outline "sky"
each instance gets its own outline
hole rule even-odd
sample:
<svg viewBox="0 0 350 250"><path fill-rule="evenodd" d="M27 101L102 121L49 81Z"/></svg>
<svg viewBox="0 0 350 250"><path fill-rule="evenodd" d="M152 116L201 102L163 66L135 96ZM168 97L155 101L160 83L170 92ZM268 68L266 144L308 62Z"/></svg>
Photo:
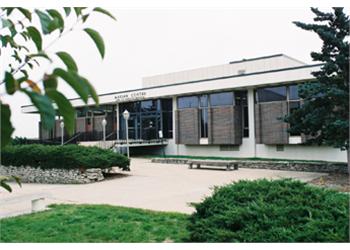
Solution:
<svg viewBox="0 0 350 250"><path fill-rule="evenodd" d="M308 7L282 9L272 8L246 9L176 9L125 9L107 8L118 19L116 21L97 13L90 16L86 25L99 31L104 39L106 48L106 57L102 60L94 44L86 34L82 32L80 27L63 37L49 49L50 52L63 51L69 52L77 62L80 74L88 78L99 94L116 91L127 90L142 87L142 77L189 69L228 63L236 60L282 53L308 63L313 63L310 56L310 51L319 51L322 43L316 34L299 29L291 22L295 21L312 22L313 15ZM13 135L34 138L38 138L38 127L39 115L21 113L20 106L29 104L28 98L19 93L12 96L2 96L3 101L10 104L12 111L12 121L16 130ZM44 64L39 70L34 71L31 75L34 80L39 78L42 72L51 70L53 66ZM67 84L61 81L59 89L69 97L77 97ZM44 46L50 42L58 34L53 34L49 40L44 42ZM69 25L72 20L66 20Z"/></svg>

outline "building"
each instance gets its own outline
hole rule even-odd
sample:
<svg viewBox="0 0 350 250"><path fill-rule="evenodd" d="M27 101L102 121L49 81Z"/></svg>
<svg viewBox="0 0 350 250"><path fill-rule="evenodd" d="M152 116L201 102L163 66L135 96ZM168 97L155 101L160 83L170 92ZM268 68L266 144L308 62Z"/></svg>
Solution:
<svg viewBox="0 0 350 250"><path fill-rule="evenodd" d="M86 106L80 99L70 99L77 109L76 128L76 135L65 140L74 140L84 144L91 144L102 139L102 120L106 118L106 139L111 145L116 147L125 145L126 133L126 125L122 115L125 110L129 111L128 129L131 148L147 150L147 154L159 154L163 151L169 155L185 155L208 156L276 158L287 159L320 160L346 162L346 152L332 147L303 145L306 139L305 135L288 134L288 125L279 118L299 107L300 103L297 89L299 84L314 80L311 72L319 69L320 64L309 65L283 54L234 61L226 64L147 77L143 78L143 87L139 89L108 93L100 95L100 104L98 108ZM62 137L58 119L55 128L51 131L42 130L39 122L40 140L53 140ZM36 113L35 106L23 106L22 110L26 113ZM164 140L159 140L162 133Z"/></svg>

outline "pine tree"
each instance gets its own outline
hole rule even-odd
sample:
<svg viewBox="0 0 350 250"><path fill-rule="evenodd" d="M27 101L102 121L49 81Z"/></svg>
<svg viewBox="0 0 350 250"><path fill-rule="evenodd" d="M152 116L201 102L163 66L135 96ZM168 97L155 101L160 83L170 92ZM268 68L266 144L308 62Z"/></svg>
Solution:
<svg viewBox="0 0 350 250"><path fill-rule="evenodd" d="M320 52L311 52L312 60L324 63L319 70L312 73L318 81L303 84L299 86L299 95L303 100L302 107L285 118L291 125L290 132L302 133L308 136L307 144L329 145L348 151L348 166L350 171L349 156L349 41L349 17L344 12L343 8L333 8L332 12L322 12L316 8L311 8L311 10L316 16L313 24L307 24L300 22L294 22L295 25L305 30L315 32L324 43Z"/></svg>

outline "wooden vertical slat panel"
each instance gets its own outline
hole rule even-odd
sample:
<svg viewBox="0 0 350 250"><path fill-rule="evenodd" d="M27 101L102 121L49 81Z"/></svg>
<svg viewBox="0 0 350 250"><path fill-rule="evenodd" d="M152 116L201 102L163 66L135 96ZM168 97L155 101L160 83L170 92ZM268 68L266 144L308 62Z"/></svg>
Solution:
<svg viewBox="0 0 350 250"><path fill-rule="evenodd" d="M257 130L257 134L261 139L261 143L266 144L288 144L289 142L288 124L284 122L281 118L288 114L288 107L286 101L281 102L262 103L258 104L257 110L259 110L259 119L255 125L258 125Z"/></svg>

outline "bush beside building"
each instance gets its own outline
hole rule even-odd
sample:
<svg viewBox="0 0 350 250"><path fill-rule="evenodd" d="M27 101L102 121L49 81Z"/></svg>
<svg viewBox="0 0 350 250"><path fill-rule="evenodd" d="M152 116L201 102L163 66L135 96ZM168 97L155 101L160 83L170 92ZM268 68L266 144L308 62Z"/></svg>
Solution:
<svg viewBox="0 0 350 250"><path fill-rule="evenodd" d="M3 148L1 152L1 159L0 174L6 176L18 176L22 182L39 183L87 183L96 181L100 181L104 179L103 172L107 172L111 167L117 167L123 170L129 170L129 166L130 162L128 158L123 155L116 153L111 150L107 150L95 147L86 147L77 145L53 146L34 144L30 145L14 145Z"/></svg>

